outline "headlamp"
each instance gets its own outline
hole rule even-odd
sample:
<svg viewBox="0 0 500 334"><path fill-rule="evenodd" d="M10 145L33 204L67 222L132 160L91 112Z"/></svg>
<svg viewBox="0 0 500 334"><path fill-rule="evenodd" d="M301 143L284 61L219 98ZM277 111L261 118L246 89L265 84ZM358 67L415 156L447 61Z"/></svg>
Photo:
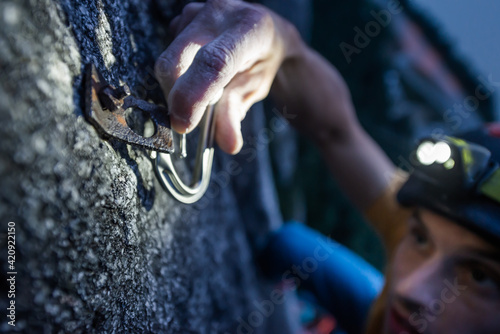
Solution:
<svg viewBox="0 0 500 334"><path fill-rule="evenodd" d="M477 144L453 137L445 137L438 139L428 138L421 141L413 155L412 163L415 168L408 180L400 190L397 196L399 202L405 206L412 206L423 207L438 213L467 228L487 239L492 240L496 245L500 240L500 170L498 160L499 139L482 134L483 142L488 143L488 148ZM491 147L496 151L490 151Z"/></svg>
<svg viewBox="0 0 500 334"><path fill-rule="evenodd" d="M453 137L446 137L437 140L429 138L425 139L419 144L415 153L416 167L415 165L414 177L420 178L430 191L434 189L443 196L454 198L465 198L471 196L485 196L495 201L500 203L500 173L499 164L491 160L491 152L487 149L479 145L475 144Z"/></svg>

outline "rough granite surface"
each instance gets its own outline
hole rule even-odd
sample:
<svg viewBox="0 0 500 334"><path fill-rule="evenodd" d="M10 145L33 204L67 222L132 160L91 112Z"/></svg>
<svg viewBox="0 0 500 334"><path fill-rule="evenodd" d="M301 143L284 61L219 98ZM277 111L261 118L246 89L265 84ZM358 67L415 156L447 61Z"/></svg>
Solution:
<svg viewBox="0 0 500 334"><path fill-rule="evenodd" d="M168 43L164 31L169 21L182 7L183 3L174 1L114 0L88 1L13 0L0 2L0 223L2 263L0 309L6 309L6 235L8 221L16 222L16 327L7 325L3 311L0 332L51 333L293 333L296 328L288 310L290 303L276 305L271 315L250 319L259 302L268 299L273 285L261 277L253 261L253 250L267 232L281 223L272 182L267 148L269 141L261 136L265 121L262 109L255 108L244 121L245 143L242 155L231 157L216 150L212 181L207 195L196 205L183 205L172 199L159 185L146 151L114 140L103 140L83 116L83 71L85 64L93 63L113 85L126 81L137 95L158 90L152 75L154 61ZM242 321L256 325L243 330Z"/></svg>

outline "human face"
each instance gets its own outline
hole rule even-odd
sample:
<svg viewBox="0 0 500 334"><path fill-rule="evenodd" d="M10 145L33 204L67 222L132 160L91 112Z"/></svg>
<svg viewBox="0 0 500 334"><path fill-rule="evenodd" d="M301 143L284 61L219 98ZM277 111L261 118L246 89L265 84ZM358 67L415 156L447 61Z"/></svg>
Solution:
<svg viewBox="0 0 500 334"><path fill-rule="evenodd" d="M385 322L385 333L394 334L414 334L418 333L433 334L451 333L456 334L489 334L500 333L500 247L494 246L470 231L447 219L428 210L419 210L410 218L407 232L396 251L393 261L392 274L389 279L389 291Z"/></svg>

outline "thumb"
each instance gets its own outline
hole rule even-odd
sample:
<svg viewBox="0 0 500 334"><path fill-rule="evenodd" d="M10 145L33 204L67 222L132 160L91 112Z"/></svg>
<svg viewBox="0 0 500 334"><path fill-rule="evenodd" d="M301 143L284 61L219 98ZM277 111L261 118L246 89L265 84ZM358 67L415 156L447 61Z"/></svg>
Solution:
<svg viewBox="0 0 500 334"><path fill-rule="evenodd" d="M215 126L216 126L215 138L218 145L223 151L229 154L236 154L242 149L243 141L241 130L241 121L242 119L240 110L242 103L235 94L224 94L216 106L216 122Z"/></svg>

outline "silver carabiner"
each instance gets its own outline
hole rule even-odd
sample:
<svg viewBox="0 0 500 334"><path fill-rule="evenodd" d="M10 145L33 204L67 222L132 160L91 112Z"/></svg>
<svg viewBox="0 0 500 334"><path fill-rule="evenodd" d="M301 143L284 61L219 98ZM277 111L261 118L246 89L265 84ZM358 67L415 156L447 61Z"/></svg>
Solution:
<svg viewBox="0 0 500 334"><path fill-rule="evenodd" d="M168 153L154 152L152 156L154 163L155 172L162 185L174 198L183 203L187 204L191 204L199 200L205 193L208 188L210 182L214 151L213 147L215 118L214 111L214 104L210 104L207 109L200 123L200 130L194 170L192 176L190 185L186 185L181 179L177 173L172 160L172 154ZM183 137L181 144L181 155L185 157L185 137Z"/></svg>

